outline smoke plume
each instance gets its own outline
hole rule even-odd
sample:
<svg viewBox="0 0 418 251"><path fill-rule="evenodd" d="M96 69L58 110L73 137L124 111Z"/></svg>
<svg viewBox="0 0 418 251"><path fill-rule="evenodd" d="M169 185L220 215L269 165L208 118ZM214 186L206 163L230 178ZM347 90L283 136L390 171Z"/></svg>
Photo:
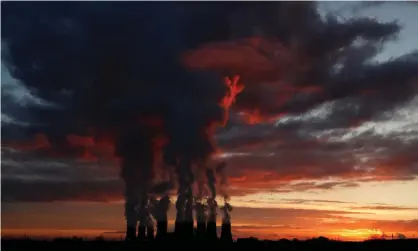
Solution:
<svg viewBox="0 0 418 251"><path fill-rule="evenodd" d="M167 195L174 186L172 179L162 181L155 178L156 156L161 156L165 168L160 172L175 172L178 196L176 204L178 222L189 219L193 201L192 186L195 181L192 165L204 169L217 148L213 138L218 126L226 126L230 113L259 113L260 117L271 118L278 114L302 112L322 102L355 95L375 89L378 97L393 97L387 107L414 93L411 79L416 78L417 55L380 64L367 64L368 60L378 52L382 43L394 37L401 27L396 23L382 23L369 19L353 19L342 22L331 16L324 18L320 16L315 2L303 3L277 2L273 3L239 2L196 3L124 2L67 2L63 3L3 2L2 7L2 46L2 61L13 77L51 106L24 106L19 121L28 121L28 125L19 128L19 140L41 133L48 141L47 152L75 157L89 156L87 149L68 140L69 134L88 138L92 147L104 143L112 145L121 165L121 176L125 183L125 213L128 226L147 225L149 194ZM208 200L209 220L216 220L216 180L212 169L205 174L211 194ZM225 171L219 171L222 194L227 202ZM10 140L13 135L6 133L17 130L2 124L2 140ZM228 203L225 203L225 218L230 220ZM167 210L164 197L160 200L162 212ZM368 43L358 45L354 43L360 38ZM337 64L342 65L340 72L333 70Z"/></svg>
<svg viewBox="0 0 418 251"><path fill-rule="evenodd" d="M217 174L220 178L220 193L224 198L224 200L228 200L229 199L228 190L227 192L228 182L228 177L226 173L227 162L223 161L216 167L216 172Z"/></svg>
<svg viewBox="0 0 418 251"><path fill-rule="evenodd" d="M208 168L206 171L207 181L208 179L208 184L211 194L210 193L210 198L215 199L216 197L216 178L212 169Z"/></svg>
<svg viewBox="0 0 418 251"><path fill-rule="evenodd" d="M223 216L222 223L225 224L231 224L231 218L230 213L233 209L231 205L226 201L225 202L225 203L223 207L221 207L221 209L223 212Z"/></svg>
<svg viewBox="0 0 418 251"><path fill-rule="evenodd" d="M148 203L148 192L151 186L150 180L152 180L152 170L154 162L154 149L153 140L156 134L152 132L152 128L143 124L139 124L128 128L119 136L116 149L116 155L122 158L122 177L125 182L125 215L129 226L136 226L137 220L142 227L147 225L149 213L147 209Z"/></svg>
<svg viewBox="0 0 418 251"><path fill-rule="evenodd" d="M196 220L199 223L206 223L207 217L206 213L207 207L206 203L205 205L201 200L199 200L195 202Z"/></svg>

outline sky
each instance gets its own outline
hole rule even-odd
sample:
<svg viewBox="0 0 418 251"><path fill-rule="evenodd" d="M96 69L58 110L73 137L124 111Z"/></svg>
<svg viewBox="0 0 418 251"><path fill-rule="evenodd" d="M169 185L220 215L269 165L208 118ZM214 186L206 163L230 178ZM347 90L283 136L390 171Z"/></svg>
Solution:
<svg viewBox="0 0 418 251"><path fill-rule="evenodd" d="M316 72L305 72L303 67L295 67L305 61L302 51L281 50L279 79L265 79L253 69L264 67L261 58L248 56L249 65L242 77L245 86L230 109L227 127L216 131L213 136L219 147L207 165L215 166L222 161L227 161L228 191L234 208L231 212L234 238L252 236L265 239L325 237L347 240L360 240L378 236L402 233L408 237L418 237L418 197L413 195L418 189L418 93L416 72L408 75L418 65L416 54L406 55L417 50L418 38L418 6L412 3L396 2L373 4L354 2L320 2L314 9L324 18L331 13L339 23L352 18L368 17L383 23L398 20L401 28L397 37L368 42L364 38L350 41L330 52L337 33L327 33L331 42L324 40L314 43L313 51L325 44L318 57L311 53L308 64L323 67ZM107 114L93 108L86 109L89 103L77 103L74 109L61 109L72 102L70 96L93 103L106 102L106 96L92 96L88 89L72 89L71 82L94 77L104 71L104 80L114 77L105 69L118 73L117 63L96 72L75 55L62 63L64 56L72 55L65 41L57 41L62 47L30 45L23 51L25 34L37 42L49 43L48 36L25 25L17 26L20 33L7 29L2 38L1 90L2 94L2 158L1 162L2 200L2 236L76 236L120 238L125 232L123 181L120 177L120 161L113 156L114 148L106 142L78 136L70 126L83 117L96 113L106 118ZM209 50L214 58L235 56L235 54L215 56L218 45L208 44L207 50L195 50L198 60L190 57L189 65L206 68L203 58ZM310 28L303 29L293 23L290 27L303 35L296 34L294 40L279 37L280 44L288 48L299 47ZM168 30L156 44L168 51L183 42ZM77 21L69 19L66 26L51 26L54 33L65 34L74 32L67 27L78 27ZM68 143L80 147L75 150L56 144L53 137L65 133ZM82 46L86 39L70 40L72 50L86 52ZM164 56L155 56L156 61L148 60L149 68L163 66ZM203 82L196 93L203 93L199 99L204 99L209 91ZM172 205L169 211L170 228L173 227L176 210ZM18 10L16 16L10 15L10 22L19 22L22 9ZM337 71L335 78L323 77L329 69ZM156 21L150 30L159 30L165 23ZM89 32L88 28L77 30L77 39ZM3 60L9 54L18 58L11 64ZM326 94L324 99L314 96L318 88ZM295 75L310 84L297 85ZM190 97L174 90L173 96L178 95L183 100ZM36 72L51 73L49 79L42 78ZM102 129L104 123L100 118L92 121ZM377 27L372 34L386 33L385 29ZM84 60L95 66L97 62L85 56ZM362 23L368 30L375 28L372 24ZM151 35L143 44L160 37ZM106 94L108 90L105 82L100 88ZM129 94L124 93L128 103L132 105ZM59 86L59 92L55 93L52 84ZM155 91L157 99L165 94ZM48 56L39 56L36 49ZM160 168L163 164L158 161L154 164ZM58 52L57 62L52 54ZM152 80L160 78L153 73ZM126 58L114 56L118 61ZM147 48L137 53L147 53ZM193 113L197 118L201 113ZM294 68L282 68L289 65Z"/></svg>

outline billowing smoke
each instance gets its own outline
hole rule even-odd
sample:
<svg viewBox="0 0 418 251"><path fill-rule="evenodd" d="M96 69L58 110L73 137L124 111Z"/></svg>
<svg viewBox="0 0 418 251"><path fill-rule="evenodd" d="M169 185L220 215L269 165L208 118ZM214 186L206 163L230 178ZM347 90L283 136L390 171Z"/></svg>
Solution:
<svg viewBox="0 0 418 251"><path fill-rule="evenodd" d="M147 209L148 203L148 192L151 186L153 163L154 165L154 149L153 140L156 135L150 126L143 124L134 125L130 128L126 128L124 132L118 137L118 141L116 145L116 155L122 158L121 169L122 167L122 177L125 182L125 214L127 221L128 227L136 227L137 220L141 226L146 226L148 223L148 217L149 213Z"/></svg>
<svg viewBox="0 0 418 251"><path fill-rule="evenodd" d="M182 193L179 193L179 194L176 201L176 211L177 209L176 217L176 221L180 222L184 221L185 217L185 205L187 201L187 200L186 196Z"/></svg>
<svg viewBox="0 0 418 251"><path fill-rule="evenodd" d="M225 203L223 207L221 207L221 208L223 212L223 216L222 223L225 224L231 224L231 218L230 213L233 209L233 208L226 200Z"/></svg>
<svg viewBox="0 0 418 251"><path fill-rule="evenodd" d="M206 173L208 182L208 186L211 193L207 201L208 205L209 215L209 221L214 222L216 222L216 215L217 205L218 207L216 200L216 178L214 174L213 169L207 169Z"/></svg>
<svg viewBox="0 0 418 251"><path fill-rule="evenodd" d="M168 195L164 195L164 196L160 198L160 200L153 198L150 199L151 211L151 213L153 217L157 222L157 238L164 238L167 233L168 222L168 218L167 213L169 209L171 202L170 203L170 198Z"/></svg>
<svg viewBox="0 0 418 251"><path fill-rule="evenodd" d="M148 224L150 193L163 197L159 202L165 205L166 197L174 187L173 172L177 179L177 218L179 222L189 220L194 201L192 186L196 181L192 167L206 168L211 157L218 150L213 138L218 126L226 125L230 113L259 111L261 117L269 117L279 114L304 111L324 101L356 95L365 91L376 90L377 98L391 96L391 106L413 92L414 85L410 80L416 77L417 55L381 64L367 64L368 60L378 52L382 42L392 38L399 30L397 23L381 23L367 19L355 19L343 22L331 17L321 19L315 3L249 3L227 2L204 3L114 2L73 2L59 3L5 2L2 6L2 45L2 62L14 77L40 98L51 104L47 106L26 106L17 121L27 121L25 127L20 127L20 137L42 133L48 140L49 153L83 157L87 150L68 141L68 134L91 139L92 145L110 142L121 164L121 175L125 183L125 215L129 227ZM209 220L216 219L216 180L212 170L207 172L207 182L211 193L208 200ZM225 200L226 218L230 220L225 166L219 169L221 193ZM168 180L155 179L156 156L162 156L164 167L160 172L170 172ZM2 140L11 140L10 127L2 125ZM354 44L359 37L368 43ZM340 72L333 69L337 63L342 65ZM168 207L160 206L166 215ZM392 83L403 84L394 88Z"/></svg>
<svg viewBox="0 0 418 251"><path fill-rule="evenodd" d="M208 168L206 171L207 178L208 182L208 186L211 193L210 196L210 198L215 199L217 194L216 193L216 178L214 174L213 169Z"/></svg>
<svg viewBox="0 0 418 251"><path fill-rule="evenodd" d="M216 200L214 198L210 197L207 202L208 204L208 208L209 212L208 219L209 222L216 222L216 220L218 204Z"/></svg>
<svg viewBox="0 0 418 251"><path fill-rule="evenodd" d="M230 203L229 202L230 198L228 194L227 187L228 189L228 177L226 173L227 162L223 161L216 168L216 172L219 177L220 175L220 193L223 197L224 204L222 208L221 208L223 212L223 221L222 219L223 224L231 224L231 217L230 212L232 211L232 207Z"/></svg>
<svg viewBox="0 0 418 251"><path fill-rule="evenodd" d="M222 74L205 71L191 71L181 64L181 53L207 41L216 41L227 38L225 19L214 18L223 15L222 4L207 7L178 4L135 3L131 4L104 3L97 5L89 3L71 3L46 5L42 3L30 4L11 3L6 6L10 11L5 12L5 28L1 38L8 45L6 62L13 76L32 89L42 98L58 105L57 109L35 110L32 114L44 127L30 129L43 133L58 151L67 150L66 135L93 136L93 142L99 142L103 137L112 138L115 143L115 155L120 158L122 178L125 182L125 213L128 227L147 226L150 214L148 207L150 193L165 195L171 187L162 182L153 185L155 158L164 148L163 160L166 167L174 168L178 184L177 217L180 221L189 220L193 206L192 184L195 180L192 168L193 163L206 163L216 149L212 137L216 125L225 124L227 111L236 93L231 93L232 85L225 82ZM191 33L194 27L184 28L204 12L211 21L199 19L198 29ZM162 149L157 142L161 137L166 139ZM28 10L36 15L26 15Z"/></svg>
<svg viewBox="0 0 418 251"><path fill-rule="evenodd" d="M154 199L152 203L153 205L153 214L154 218L158 221L166 221L168 220L167 215L170 205L171 204L170 199L168 195L165 195L159 200L158 201Z"/></svg>
<svg viewBox="0 0 418 251"><path fill-rule="evenodd" d="M201 200L197 200L195 203L196 219L197 223L205 223L206 225L207 217L206 213L207 207L207 205Z"/></svg>
<svg viewBox="0 0 418 251"><path fill-rule="evenodd" d="M228 200L229 199L228 190L227 192L228 184L228 177L226 173L227 162L223 161L216 167L216 172L217 174L220 178L220 194L223 196L224 200Z"/></svg>

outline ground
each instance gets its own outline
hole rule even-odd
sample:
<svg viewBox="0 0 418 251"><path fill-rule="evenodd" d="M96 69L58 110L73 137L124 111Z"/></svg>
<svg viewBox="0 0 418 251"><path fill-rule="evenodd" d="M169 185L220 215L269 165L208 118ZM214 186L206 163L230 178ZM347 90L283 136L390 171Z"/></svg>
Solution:
<svg viewBox="0 0 418 251"><path fill-rule="evenodd" d="M21 251L26 250L75 250L79 251L84 250L98 250L102 251L113 250L124 250L152 249L160 250L167 249L176 250L181 249L185 250L206 248L203 249L224 250L277 250L283 251L328 250L335 250L342 251L346 250L365 251L371 250L382 251L386 250L389 251L399 250L404 251L414 251L418 250L418 239L396 240L374 240L362 242L348 242L332 241L325 238L320 238L304 241L293 240L263 241L251 238L243 239L239 239L233 243L217 242L206 242L204 243L195 241L185 242L135 242L113 241L108 241L101 239L93 240L89 241L78 238L66 239L58 239L51 241L45 241L25 239L6 239L2 238L2 250L6 251L17 250Z"/></svg>

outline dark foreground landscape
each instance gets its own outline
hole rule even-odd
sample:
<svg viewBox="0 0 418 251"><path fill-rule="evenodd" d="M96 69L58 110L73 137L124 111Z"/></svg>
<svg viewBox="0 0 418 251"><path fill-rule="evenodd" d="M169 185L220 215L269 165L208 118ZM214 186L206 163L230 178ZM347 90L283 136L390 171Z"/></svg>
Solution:
<svg viewBox="0 0 418 251"><path fill-rule="evenodd" d="M369 250L406 251L414 251L418 250L418 239L390 240L372 240L361 242L351 242L333 241L322 237L304 241L283 239L278 241L262 240L251 238L239 239L233 242L217 241L203 241L191 240L187 242L171 240L161 241L113 241L100 239L94 240L84 240L80 238L62 239L57 239L49 241L42 240L20 239L2 239L2 250L6 251L13 250L71 250L95 250L99 251L116 250L168 250L179 250L200 249L196 251L207 250L255 250L259 251L264 250L290 250L294 251L305 250L331 250L335 251L350 250Z"/></svg>

